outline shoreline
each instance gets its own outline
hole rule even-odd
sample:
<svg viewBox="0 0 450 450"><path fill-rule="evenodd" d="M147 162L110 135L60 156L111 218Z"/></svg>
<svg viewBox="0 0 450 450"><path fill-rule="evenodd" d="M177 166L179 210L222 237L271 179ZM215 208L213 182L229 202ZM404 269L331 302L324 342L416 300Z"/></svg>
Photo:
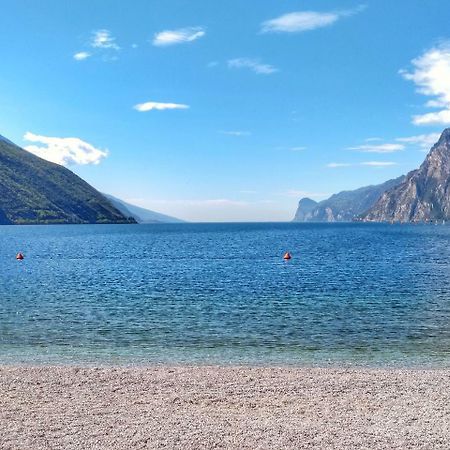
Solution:
<svg viewBox="0 0 450 450"><path fill-rule="evenodd" d="M420 448L447 449L450 441L450 369L428 368L403 369L395 368L328 368L237 366L203 366L162 364L142 367L105 366L95 367L40 365L0 365L0 442L2 448L26 449L62 448L71 449L95 448L248 449L325 448L416 449Z"/></svg>

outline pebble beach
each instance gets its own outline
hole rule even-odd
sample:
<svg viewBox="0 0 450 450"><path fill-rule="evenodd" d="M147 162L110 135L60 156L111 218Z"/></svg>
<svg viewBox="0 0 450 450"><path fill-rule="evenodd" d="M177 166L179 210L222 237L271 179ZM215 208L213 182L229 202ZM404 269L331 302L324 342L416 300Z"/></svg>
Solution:
<svg viewBox="0 0 450 450"><path fill-rule="evenodd" d="M0 448L8 449L209 449L448 449L450 445L450 370L351 369L173 366L88 368L68 366L2 366L0 370Z"/></svg>

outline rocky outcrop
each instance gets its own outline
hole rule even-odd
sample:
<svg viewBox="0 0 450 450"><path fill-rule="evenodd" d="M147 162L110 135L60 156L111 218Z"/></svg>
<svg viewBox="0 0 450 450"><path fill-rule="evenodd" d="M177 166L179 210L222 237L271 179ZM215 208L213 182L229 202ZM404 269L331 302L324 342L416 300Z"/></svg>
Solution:
<svg viewBox="0 0 450 450"><path fill-rule="evenodd" d="M309 198L302 198L299 202L297 210L295 216L293 220L295 222L305 222L310 221L313 216L314 211L319 203Z"/></svg>
<svg viewBox="0 0 450 450"><path fill-rule="evenodd" d="M364 221L372 221L381 222L385 221L404 222L418 222L441 221L450 219L450 127L443 132L438 142L433 146L419 169L410 172L402 183L395 187L386 191L372 207L365 213L359 218Z"/></svg>

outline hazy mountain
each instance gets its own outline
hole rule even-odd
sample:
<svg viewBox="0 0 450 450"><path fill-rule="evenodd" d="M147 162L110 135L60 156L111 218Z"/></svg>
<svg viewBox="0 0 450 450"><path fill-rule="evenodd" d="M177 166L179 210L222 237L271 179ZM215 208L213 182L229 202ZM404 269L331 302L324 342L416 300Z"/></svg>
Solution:
<svg viewBox="0 0 450 450"><path fill-rule="evenodd" d="M151 223L183 223L184 221L176 218L143 208L133 205L108 194L104 194L118 210L122 212L125 216L129 217L133 217L137 222L142 224Z"/></svg>
<svg viewBox="0 0 450 450"><path fill-rule="evenodd" d="M450 220L450 128L444 130L439 140L431 149L420 168L409 173L401 184L385 192L375 204L360 219L367 221L397 221L404 222L415 221Z"/></svg>
<svg viewBox="0 0 450 450"><path fill-rule="evenodd" d="M333 195L329 198L320 202L316 202L308 198L304 198L300 200L297 211L294 218L295 222L343 222L352 221L373 206L375 203L385 191L400 184L406 177L402 176L401 177L387 181L385 183L363 187L352 191L343 191Z"/></svg>
<svg viewBox="0 0 450 450"><path fill-rule="evenodd" d="M20 148L4 137L0 137L0 224L64 224L99 223L135 223L134 219L126 217L116 208L100 193L79 177L66 168L42 159Z"/></svg>
<svg viewBox="0 0 450 450"><path fill-rule="evenodd" d="M312 218L314 211L318 206L318 202L315 201L309 198L302 198L299 202L297 210L294 219L295 222L307 222Z"/></svg>

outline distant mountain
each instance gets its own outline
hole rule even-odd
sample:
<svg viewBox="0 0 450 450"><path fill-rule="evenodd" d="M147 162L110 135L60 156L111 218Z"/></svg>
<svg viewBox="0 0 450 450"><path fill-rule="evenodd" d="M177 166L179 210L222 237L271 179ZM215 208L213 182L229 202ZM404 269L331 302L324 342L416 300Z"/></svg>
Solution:
<svg viewBox="0 0 450 450"><path fill-rule="evenodd" d="M182 223L185 222L179 219L156 212L139 207L128 203L113 196L108 194L104 194L117 209L123 214L128 217L133 217L137 223L143 224L152 223Z"/></svg>
<svg viewBox="0 0 450 450"><path fill-rule="evenodd" d="M126 217L116 208L100 193L82 179L66 168L42 159L22 149L1 135L0 140L0 224L72 224L95 223L136 223L133 218Z"/></svg>
<svg viewBox="0 0 450 450"><path fill-rule="evenodd" d="M295 222L307 222L312 218L314 214L314 210L318 207L319 203L309 198L302 198L299 202L297 210L294 219Z"/></svg>
<svg viewBox="0 0 450 450"><path fill-rule="evenodd" d="M444 130L439 140L431 149L420 168L409 173L401 183L385 192L379 199L366 213L361 216L361 220L368 221L381 221L416 222L450 220L450 128Z"/></svg>
<svg viewBox="0 0 450 450"><path fill-rule="evenodd" d="M329 198L320 202L316 202L308 198L304 198L300 200L293 222L347 222L352 221L357 218L375 204L375 203L385 191L390 189L398 185L404 181L405 175L398 178L393 179L381 184L363 187L352 191L343 191L333 195Z"/></svg>

